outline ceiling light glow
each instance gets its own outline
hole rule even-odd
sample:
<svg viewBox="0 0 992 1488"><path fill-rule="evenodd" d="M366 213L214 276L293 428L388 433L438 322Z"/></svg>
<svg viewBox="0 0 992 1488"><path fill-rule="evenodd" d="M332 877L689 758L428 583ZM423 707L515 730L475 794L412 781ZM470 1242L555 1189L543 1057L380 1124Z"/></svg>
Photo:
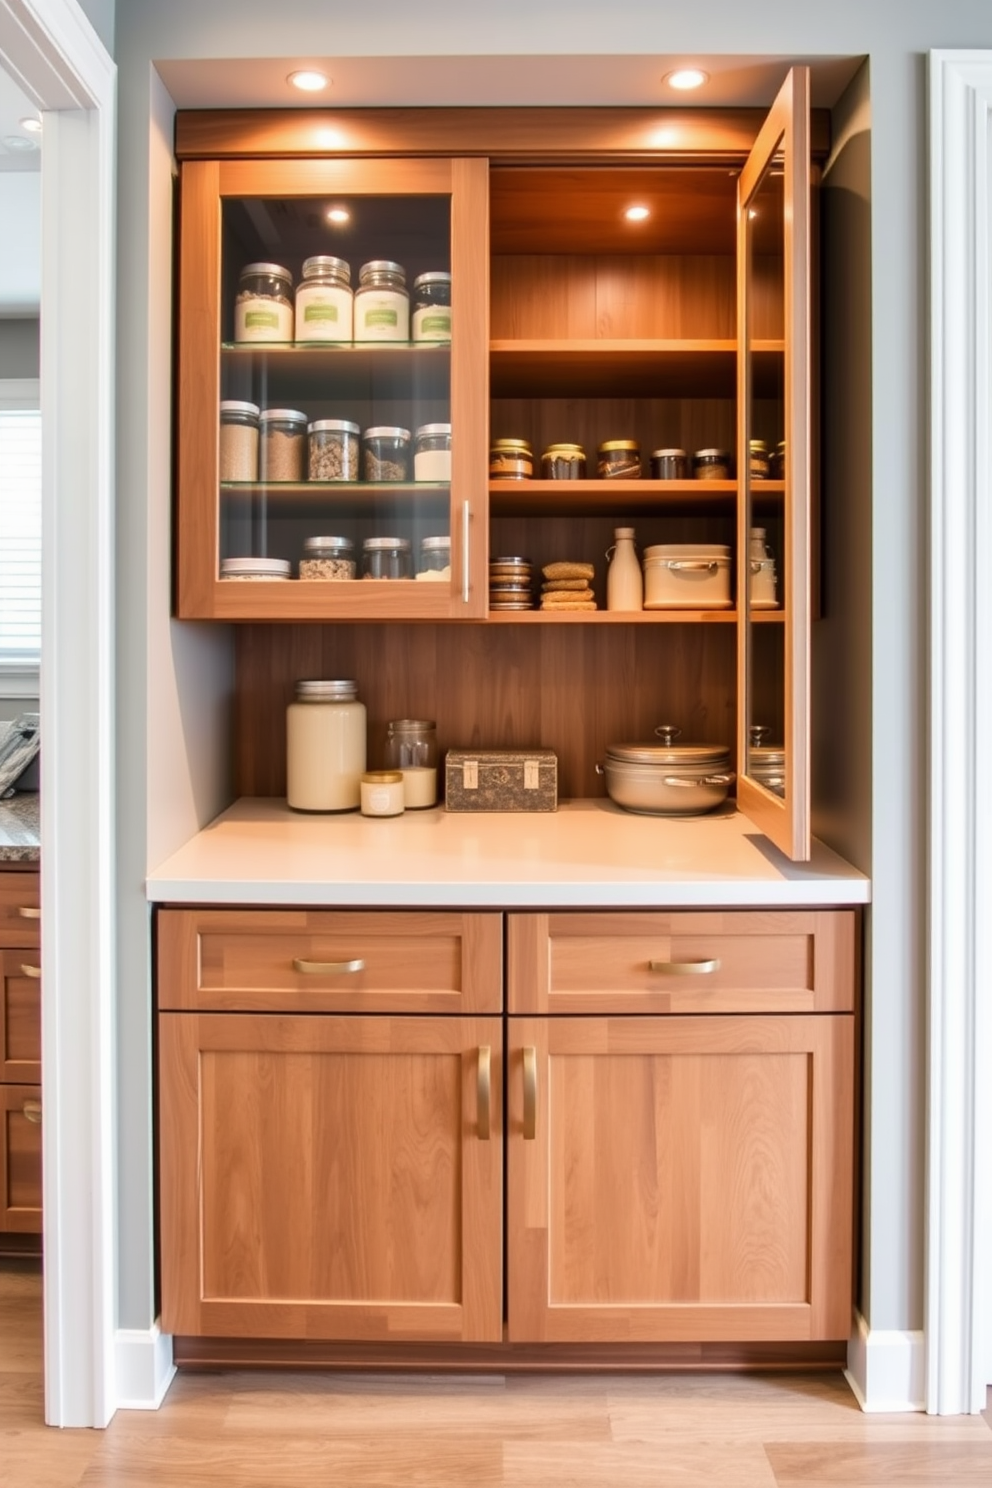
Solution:
<svg viewBox="0 0 992 1488"><path fill-rule="evenodd" d="M2 138L2 144L10 152L23 152L36 150L38 146L36 140L24 135L7 135Z"/></svg>
<svg viewBox="0 0 992 1488"><path fill-rule="evenodd" d="M38 134L42 132L42 120L31 116L20 119L20 127L29 133Z"/></svg>
<svg viewBox="0 0 992 1488"><path fill-rule="evenodd" d="M628 222L641 222L649 218L651 214L650 210L647 206L639 204L634 204L625 209L624 216Z"/></svg>
<svg viewBox="0 0 992 1488"><path fill-rule="evenodd" d="M345 207L332 207L327 212L326 217L331 223L340 225L349 222L351 214Z"/></svg>
<svg viewBox="0 0 992 1488"><path fill-rule="evenodd" d="M690 90L700 87L709 80L709 74L699 68L684 68L671 72L665 76L664 81L671 87L678 90Z"/></svg>
<svg viewBox="0 0 992 1488"><path fill-rule="evenodd" d="M288 76L287 81L299 90L307 92L317 92L323 90L328 85L328 78L322 73L315 70L304 69L295 71Z"/></svg>

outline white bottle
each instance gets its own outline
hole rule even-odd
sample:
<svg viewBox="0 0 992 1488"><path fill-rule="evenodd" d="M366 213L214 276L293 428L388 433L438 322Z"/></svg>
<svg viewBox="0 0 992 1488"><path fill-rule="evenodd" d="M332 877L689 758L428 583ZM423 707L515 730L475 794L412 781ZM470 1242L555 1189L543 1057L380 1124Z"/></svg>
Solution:
<svg viewBox="0 0 992 1488"><path fill-rule="evenodd" d="M294 810L316 812L335 812L355 810L361 805L361 777L366 769L366 708L357 698L357 684L351 680L297 681L294 701L287 710L287 804Z"/></svg>
<svg viewBox="0 0 992 1488"><path fill-rule="evenodd" d="M614 529L615 545L606 555L610 560L607 572L607 609L611 611L640 611L643 607L643 573L634 548L635 529L631 528Z"/></svg>

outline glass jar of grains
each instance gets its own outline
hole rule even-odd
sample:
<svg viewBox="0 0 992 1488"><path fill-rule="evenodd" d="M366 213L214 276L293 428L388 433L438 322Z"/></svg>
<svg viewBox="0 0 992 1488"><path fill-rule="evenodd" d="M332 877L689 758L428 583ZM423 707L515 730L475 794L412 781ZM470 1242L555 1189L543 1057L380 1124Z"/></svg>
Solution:
<svg viewBox="0 0 992 1488"><path fill-rule="evenodd" d="M314 536L304 540L302 557L299 566L299 576L301 580L321 581L339 581L354 580L356 576L356 566L353 543L350 539L340 536Z"/></svg>
<svg viewBox="0 0 992 1488"><path fill-rule="evenodd" d="M302 266L302 281L296 288L295 311L295 336L297 341L352 342L353 334L353 297L350 266L343 260L329 255L318 255L306 259Z"/></svg>
<svg viewBox="0 0 992 1488"><path fill-rule="evenodd" d="M225 400L220 403L219 457L219 478L221 482L253 482L258 480L259 439L259 407L253 403L235 400Z"/></svg>
<svg viewBox="0 0 992 1488"><path fill-rule="evenodd" d="M309 477L311 481L357 481L360 477L360 429L358 424L338 419L321 419L308 425Z"/></svg>
<svg viewBox="0 0 992 1488"><path fill-rule="evenodd" d="M305 478L307 435L307 417L305 413L289 409L266 409L260 413L260 444L259 477L262 482L302 482Z"/></svg>
<svg viewBox="0 0 992 1488"><path fill-rule="evenodd" d="M235 304L234 325L235 342L269 341L288 342L293 340L294 328L293 285L292 276L286 268L276 264L260 262L246 265L241 271Z"/></svg>
<svg viewBox="0 0 992 1488"><path fill-rule="evenodd" d="M359 285L354 302L354 338L355 342L372 341L408 341L410 337L410 304L404 269L400 264L386 260L375 260L362 265L359 274Z"/></svg>
<svg viewBox="0 0 992 1488"><path fill-rule="evenodd" d="M534 472L534 462L532 448L529 441L515 438L503 438L493 442L490 452L490 478L495 479L511 479L515 480L532 479Z"/></svg>
<svg viewBox="0 0 992 1488"><path fill-rule="evenodd" d="M584 450L580 445L566 443L550 444L541 455L541 475L544 480L577 480L584 479L586 475L586 458Z"/></svg>
<svg viewBox="0 0 992 1488"><path fill-rule="evenodd" d="M408 539L391 536L368 538L363 542L363 578L375 580L401 580L410 578L411 560L411 545Z"/></svg>
<svg viewBox="0 0 992 1488"><path fill-rule="evenodd" d="M599 477L603 479L639 479L641 475L640 447L635 440L612 440L601 443L598 448L597 468Z"/></svg>
<svg viewBox="0 0 992 1488"><path fill-rule="evenodd" d="M413 307L411 321L411 335L414 342L451 341L451 273L432 270L416 277L413 284Z"/></svg>
<svg viewBox="0 0 992 1488"><path fill-rule="evenodd" d="M369 482L405 482L408 478L411 435L409 430L394 426L377 426L366 429L362 437L363 461L363 478Z"/></svg>

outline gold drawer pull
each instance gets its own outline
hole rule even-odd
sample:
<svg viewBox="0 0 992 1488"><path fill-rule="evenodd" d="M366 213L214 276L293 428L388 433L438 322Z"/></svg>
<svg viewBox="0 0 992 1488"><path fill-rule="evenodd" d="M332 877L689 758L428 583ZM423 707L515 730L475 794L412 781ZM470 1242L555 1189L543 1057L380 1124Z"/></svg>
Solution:
<svg viewBox="0 0 992 1488"><path fill-rule="evenodd" d="M353 974L365 970L365 961L360 958L338 962L318 962L294 958L292 964L295 971L305 974L315 975L328 974Z"/></svg>
<svg viewBox="0 0 992 1488"><path fill-rule="evenodd" d="M477 1097L478 1103L478 1135L481 1140L489 1140L491 1133L491 1046L480 1046L478 1053Z"/></svg>
<svg viewBox="0 0 992 1488"><path fill-rule="evenodd" d="M537 1052L535 1047L528 1046L523 1049L523 1093L524 1097L523 1134L524 1140L536 1140L537 1106Z"/></svg>
<svg viewBox="0 0 992 1488"><path fill-rule="evenodd" d="M702 975L711 974L719 970L721 965L719 958L687 962L649 961L649 967L652 972L674 975Z"/></svg>
<svg viewBox="0 0 992 1488"><path fill-rule="evenodd" d="M25 963L21 963L20 969L22 974L26 977L34 979L40 979L41 975L41 967Z"/></svg>
<svg viewBox="0 0 992 1488"><path fill-rule="evenodd" d="M40 920L41 914L41 910L37 907L19 906L17 909L18 916L27 920Z"/></svg>
<svg viewBox="0 0 992 1488"><path fill-rule="evenodd" d="M25 1101L22 1106L22 1114L26 1120L33 1124L41 1125L42 1119L42 1106L40 1101Z"/></svg>

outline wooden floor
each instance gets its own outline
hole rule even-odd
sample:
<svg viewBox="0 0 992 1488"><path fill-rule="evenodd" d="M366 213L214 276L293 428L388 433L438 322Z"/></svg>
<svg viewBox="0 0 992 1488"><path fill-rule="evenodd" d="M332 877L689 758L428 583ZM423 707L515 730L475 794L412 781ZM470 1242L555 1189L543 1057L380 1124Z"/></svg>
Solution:
<svg viewBox="0 0 992 1488"><path fill-rule="evenodd" d="M106 1431L59 1431L43 1427L40 1272L36 1263L0 1260L0 1483L5 1488L210 1488L221 1483L240 1488L473 1488L649 1488L860 1488L992 1485L992 1426L988 1417L867 1416L861 1413L841 1376L704 1376L541 1378L383 1377L234 1373L180 1375L159 1412L120 1412Z"/></svg>

